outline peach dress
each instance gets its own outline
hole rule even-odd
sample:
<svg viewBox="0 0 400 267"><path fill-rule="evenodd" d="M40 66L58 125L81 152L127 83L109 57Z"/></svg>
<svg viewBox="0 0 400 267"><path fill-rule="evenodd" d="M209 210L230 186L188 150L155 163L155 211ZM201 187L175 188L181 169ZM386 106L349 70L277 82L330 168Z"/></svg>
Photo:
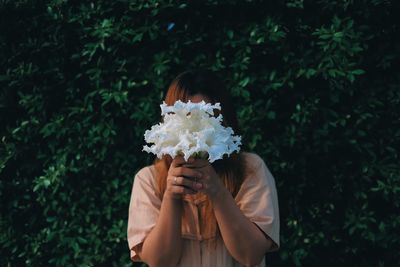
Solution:
<svg viewBox="0 0 400 267"><path fill-rule="evenodd" d="M185 218L182 223L183 250L178 266L203 267L222 267L243 266L230 255L224 243L215 220L210 227L206 227L202 223L201 216L207 199L204 194L199 193L193 196L188 195L183 197ZM235 198L235 202L246 217L255 224L268 236L272 239L273 243L272 251L279 249L279 215L278 198L274 178L262 159L256 154L243 152L249 170ZM161 199L155 194L155 169L153 165L142 169L136 174L133 185L129 209L127 233L131 259L135 261L141 261L137 253L138 249L157 222L161 205ZM265 266L265 259L257 266Z"/></svg>

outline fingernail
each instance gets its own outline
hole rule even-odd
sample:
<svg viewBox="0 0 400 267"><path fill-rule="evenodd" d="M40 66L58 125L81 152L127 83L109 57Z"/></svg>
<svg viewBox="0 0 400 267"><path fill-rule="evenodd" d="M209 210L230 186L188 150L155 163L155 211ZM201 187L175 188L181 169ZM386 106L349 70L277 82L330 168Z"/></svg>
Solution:
<svg viewBox="0 0 400 267"><path fill-rule="evenodd" d="M202 188L203 185L200 183L196 183L196 187L198 188Z"/></svg>

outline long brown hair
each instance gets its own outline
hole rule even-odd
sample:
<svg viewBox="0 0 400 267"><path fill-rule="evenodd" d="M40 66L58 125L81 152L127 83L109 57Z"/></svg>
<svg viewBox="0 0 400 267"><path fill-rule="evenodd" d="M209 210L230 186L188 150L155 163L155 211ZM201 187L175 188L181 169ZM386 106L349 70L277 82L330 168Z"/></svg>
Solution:
<svg viewBox="0 0 400 267"><path fill-rule="evenodd" d="M230 96L219 77L212 71L201 69L189 70L178 75L171 83L166 93L165 99L166 105L173 105L178 100L185 102L192 96L199 94L206 96L212 103L221 102L221 113L224 119L223 124L232 128L237 135L238 133L238 125L235 110ZM239 153L234 153L229 156L211 163L216 172L230 193L235 197L243 181L245 165L244 161ZM165 156L161 159L155 159L155 167L157 171L157 187L159 196L161 199L166 189L166 180L168 172L172 159L170 156ZM212 219L212 214L211 205L208 200L207 214L202 217L207 221Z"/></svg>

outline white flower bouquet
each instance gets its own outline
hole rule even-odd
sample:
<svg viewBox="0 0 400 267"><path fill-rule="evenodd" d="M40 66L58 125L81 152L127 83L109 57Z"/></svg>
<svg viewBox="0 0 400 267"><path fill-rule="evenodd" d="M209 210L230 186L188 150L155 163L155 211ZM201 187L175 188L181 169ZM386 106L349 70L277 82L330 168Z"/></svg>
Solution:
<svg viewBox="0 0 400 267"><path fill-rule="evenodd" d="M182 155L187 162L190 156L205 158L208 156L209 163L214 161L222 158L226 153L228 156L235 151L239 153L241 142L241 137L234 134L232 127L225 127L222 125L223 117L220 113L218 117L214 117L214 110L221 110L220 103L212 104L203 102L197 103L193 103L189 100L186 104L178 99L173 106L167 106L165 102L160 105L161 109L161 115L164 116L163 122L152 126L151 129L146 131L144 135L146 142L154 145L142 147L144 151L155 154L159 159L164 155L169 155L173 158L178 155Z"/></svg>

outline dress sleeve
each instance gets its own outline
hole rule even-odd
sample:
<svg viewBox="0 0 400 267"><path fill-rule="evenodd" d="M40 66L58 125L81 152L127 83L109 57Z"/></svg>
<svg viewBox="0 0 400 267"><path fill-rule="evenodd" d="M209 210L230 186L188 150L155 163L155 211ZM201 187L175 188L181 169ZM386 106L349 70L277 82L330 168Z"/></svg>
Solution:
<svg viewBox="0 0 400 267"><path fill-rule="evenodd" d="M248 171L240 189L235 198L237 205L247 218L254 223L273 241L273 245L270 250L271 251L277 250L280 246L279 235L279 231L280 223L279 214L278 197L274 178L263 160L258 155L247 153L248 164L247 165Z"/></svg>
<svg viewBox="0 0 400 267"><path fill-rule="evenodd" d="M127 232L128 243L130 251L131 260L136 261L141 261L137 253L146 237L155 225L159 216L159 212L161 205L161 201L156 194L154 185L155 185L154 176L149 167L145 167L136 174L133 184L129 208Z"/></svg>

